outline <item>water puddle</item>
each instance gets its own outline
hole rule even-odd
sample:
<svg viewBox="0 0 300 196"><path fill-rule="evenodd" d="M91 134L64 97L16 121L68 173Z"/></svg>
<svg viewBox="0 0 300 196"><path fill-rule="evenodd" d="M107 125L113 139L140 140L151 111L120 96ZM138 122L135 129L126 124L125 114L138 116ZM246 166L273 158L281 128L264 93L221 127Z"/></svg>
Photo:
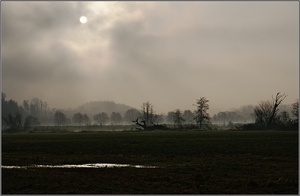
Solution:
<svg viewBox="0 0 300 196"><path fill-rule="evenodd" d="M159 168L156 166L150 166L140 165L122 164L103 163L93 163L89 164L74 164L56 165L38 165L20 166L2 166L3 169L22 169L39 168L121 168L125 167L138 168Z"/></svg>

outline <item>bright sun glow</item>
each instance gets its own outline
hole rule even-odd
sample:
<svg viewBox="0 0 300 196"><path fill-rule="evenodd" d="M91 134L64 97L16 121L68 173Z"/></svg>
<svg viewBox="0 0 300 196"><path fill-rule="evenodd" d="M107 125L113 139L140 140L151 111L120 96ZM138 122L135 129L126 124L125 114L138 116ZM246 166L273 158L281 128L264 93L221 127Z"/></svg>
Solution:
<svg viewBox="0 0 300 196"><path fill-rule="evenodd" d="M85 16L81 16L80 18L80 22L83 24L87 22L87 18Z"/></svg>

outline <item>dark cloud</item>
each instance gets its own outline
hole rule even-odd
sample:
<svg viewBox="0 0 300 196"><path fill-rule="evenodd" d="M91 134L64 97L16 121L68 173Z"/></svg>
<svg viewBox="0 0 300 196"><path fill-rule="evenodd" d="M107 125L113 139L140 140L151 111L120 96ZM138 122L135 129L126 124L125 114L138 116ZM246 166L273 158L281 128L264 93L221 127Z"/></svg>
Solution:
<svg viewBox="0 0 300 196"><path fill-rule="evenodd" d="M31 88L40 83L39 90L44 91L52 85L61 85L62 83L71 85L81 81L81 75L77 63L79 59L75 51L64 42L65 38L72 35L72 32L77 29L78 23L79 13L83 12L86 8L75 4L56 2L4 2L2 6L3 13L2 17L3 25L3 31L2 35L3 41L3 59L2 64L3 76L3 86L6 91L10 89L19 89L19 94L16 96L22 96L22 94L28 97L27 89Z"/></svg>
<svg viewBox="0 0 300 196"><path fill-rule="evenodd" d="M201 96L207 96L217 108L248 104L254 104L269 97L278 91L284 91L292 102L298 96L299 12L292 2L134 2L52 2L2 2L2 55L3 91L19 101L36 97L46 100L54 107L73 107L87 101L96 100L112 100L134 106L139 108L142 102L149 100L156 106L158 111L166 112L175 108L190 109L195 100ZM89 21L85 24L78 23L81 15L86 15Z"/></svg>

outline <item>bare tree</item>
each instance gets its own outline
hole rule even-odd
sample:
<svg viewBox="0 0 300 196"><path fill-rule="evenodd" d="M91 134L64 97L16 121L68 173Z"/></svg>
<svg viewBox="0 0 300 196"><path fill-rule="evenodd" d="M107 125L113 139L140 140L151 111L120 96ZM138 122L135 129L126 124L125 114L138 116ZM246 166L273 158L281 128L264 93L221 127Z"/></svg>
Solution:
<svg viewBox="0 0 300 196"><path fill-rule="evenodd" d="M268 123L270 118L271 118L272 110L273 107L271 102L269 101L263 101L259 103L259 105L254 108L255 122L255 124L262 128L267 127L268 127Z"/></svg>
<svg viewBox="0 0 300 196"><path fill-rule="evenodd" d="M142 127L145 130L165 129L167 129L166 127L162 125L154 124L155 121L158 117L158 115L155 115L153 110L153 106L149 101L144 103L143 102L142 109L142 116L145 118L141 118L139 117L132 121L133 122L137 125Z"/></svg>
<svg viewBox="0 0 300 196"><path fill-rule="evenodd" d="M194 118L197 123L199 127L199 129L201 129L203 124L205 123L209 123L210 118L208 113L207 112L208 108L209 110L209 103L208 105L209 100L208 100L204 97L200 97L202 98L198 99L196 103L197 109L195 112L196 114L195 118Z"/></svg>
<svg viewBox="0 0 300 196"><path fill-rule="evenodd" d="M273 125L276 120L277 115L279 110L278 107L281 103L286 97L286 95L284 94L280 94L280 92L277 92L275 99L272 95L272 102L268 101L264 101L254 108L255 122L259 127L264 128L269 128Z"/></svg>
<svg viewBox="0 0 300 196"><path fill-rule="evenodd" d="M143 102L142 108L142 112L145 122L146 126L148 126L153 125L156 119L156 115L154 113L153 106L149 101L144 103Z"/></svg>
<svg viewBox="0 0 300 196"><path fill-rule="evenodd" d="M275 98L274 99L272 95L273 105L272 112L270 118L268 122L268 127L270 126L276 116L276 115L278 111L278 107L281 103L287 96L288 95L282 94L281 95L280 92L277 93Z"/></svg>

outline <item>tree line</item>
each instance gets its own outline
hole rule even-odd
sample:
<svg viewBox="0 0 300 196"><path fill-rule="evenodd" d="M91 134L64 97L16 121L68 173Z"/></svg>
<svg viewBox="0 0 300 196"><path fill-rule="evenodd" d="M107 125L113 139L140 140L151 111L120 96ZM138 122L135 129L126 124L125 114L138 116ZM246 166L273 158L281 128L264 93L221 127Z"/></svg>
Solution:
<svg viewBox="0 0 300 196"><path fill-rule="evenodd" d="M287 95L279 93L270 101L262 101L256 106L244 106L238 110L232 111L219 112L211 117L208 112L209 108L209 100L205 97L201 97L195 101L195 111L176 109L167 113L167 115L161 114L156 114L154 107L149 101L145 102L141 105L141 110L135 109L128 109L123 116L118 112L112 112L110 115L104 112L100 112L91 116L85 113L77 112L69 117L61 110L54 109L50 109L47 103L37 98L26 100L19 106L17 102L11 99L7 101L6 95L2 92L2 125L8 129L18 131L27 130L35 126L42 125L50 125L61 126L70 125L85 126L96 125L100 126L107 125L117 125L130 124L134 123L143 129L159 128L169 127L180 129L185 128L189 129L193 128L200 129L212 129L222 123L225 127L225 122L229 124L230 128L247 129L262 129L287 128L298 129L298 99L291 105L292 111L292 116L286 111L280 111L280 105ZM245 121L252 117L254 122L248 123ZM236 126L232 123L241 122Z"/></svg>

